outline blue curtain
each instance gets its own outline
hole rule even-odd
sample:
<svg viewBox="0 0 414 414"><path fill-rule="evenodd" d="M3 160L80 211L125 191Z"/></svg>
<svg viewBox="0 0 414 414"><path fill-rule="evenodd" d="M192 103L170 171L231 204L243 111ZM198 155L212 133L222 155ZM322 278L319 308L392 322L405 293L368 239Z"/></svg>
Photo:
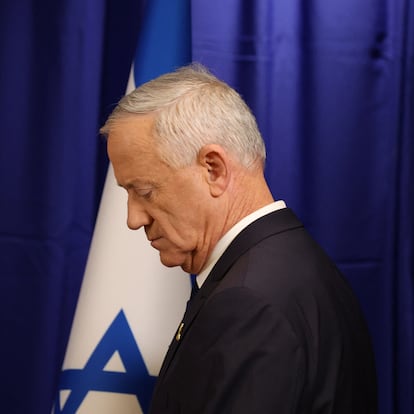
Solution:
<svg viewBox="0 0 414 414"><path fill-rule="evenodd" d="M98 128L111 107L124 93L135 47L141 13L140 3L132 0L103 1L95 0L1 0L0 5L0 121L2 127L0 150L0 306L2 374L0 378L0 412L42 414L50 412L83 273L106 169L106 146L98 137Z"/></svg>
<svg viewBox="0 0 414 414"><path fill-rule="evenodd" d="M268 147L266 174L275 197L285 199L344 272L359 297L371 331L376 354L382 414L406 414L414 412L414 4L409 0L193 0L193 57L236 88L254 110ZM105 146L99 139L97 129L125 89L145 1L133 0L106 1L90 0L1 0L0 5L0 122L2 131L0 150L0 295L2 375L0 379L1 412L43 414L50 411L83 273L106 168Z"/></svg>

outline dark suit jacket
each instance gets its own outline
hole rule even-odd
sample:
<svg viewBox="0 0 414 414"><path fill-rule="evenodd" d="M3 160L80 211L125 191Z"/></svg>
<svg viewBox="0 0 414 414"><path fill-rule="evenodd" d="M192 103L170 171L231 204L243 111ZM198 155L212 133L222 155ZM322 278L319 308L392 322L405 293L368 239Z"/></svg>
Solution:
<svg viewBox="0 0 414 414"><path fill-rule="evenodd" d="M150 414L269 414L329 413L342 414L375 413L377 409L374 359L367 328L355 296L336 268L321 249L311 238L290 209L283 209L260 218L243 230L230 245L217 263L187 310L183 320L183 325L173 340L162 366L152 401Z"/></svg>

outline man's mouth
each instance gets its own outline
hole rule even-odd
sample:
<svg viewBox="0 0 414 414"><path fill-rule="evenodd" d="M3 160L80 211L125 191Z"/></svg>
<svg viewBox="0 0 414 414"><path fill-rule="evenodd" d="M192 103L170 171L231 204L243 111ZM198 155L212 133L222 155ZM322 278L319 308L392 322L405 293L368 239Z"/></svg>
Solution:
<svg viewBox="0 0 414 414"><path fill-rule="evenodd" d="M161 237L159 237L155 238L149 239L150 243L153 248L158 249L159 247L159 245L162 239Z"/></svg>

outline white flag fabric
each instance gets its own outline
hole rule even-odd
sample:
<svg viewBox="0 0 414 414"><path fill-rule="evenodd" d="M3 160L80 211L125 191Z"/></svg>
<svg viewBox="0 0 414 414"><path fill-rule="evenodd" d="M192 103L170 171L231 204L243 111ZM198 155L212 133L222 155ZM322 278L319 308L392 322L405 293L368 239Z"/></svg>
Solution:
<svg viewBox="0 0 414 414"><path fill-rule="evenodd" d="M108 172L84 277L53 409L53 414L145 414L148 409L154 384L169 344L183 315L191 287L189 276L179 268L166 268L160 262L159 253L150 246L142 229L133 232L127 228L127 193L116 184L111 165ZM148 10L130 79L129 88L189 62L190 29L189 16L190 0L175 0L171 2L154 0L148 4Z"/></svg>
<svg viewBox="0 0 414 414"><path fill-rule="evenodd" d="M117 187L111 167L108 173L90 253L62 372L61 383L55 412L70 413L126 413L140 413L147 409L152 386L166 351L185 309L185 305L190 293L190 282L188 276L179 268L164 268L160 262L158 252L151 248L142 230L130 231L126 226L126 191ZM138 368L135 363L142 358L143 363Z"/></svg>

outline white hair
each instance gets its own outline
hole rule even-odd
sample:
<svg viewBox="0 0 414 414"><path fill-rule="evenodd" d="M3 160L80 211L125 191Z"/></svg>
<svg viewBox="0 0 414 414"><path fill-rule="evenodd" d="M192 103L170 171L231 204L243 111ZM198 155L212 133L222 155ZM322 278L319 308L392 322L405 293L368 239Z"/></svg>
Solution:
<svg viewBox="0 0 414 414"><path fill-rule="evenodd" d="M260 161L263 166L266 157L265 146L261 136L254 116L239 94L229 86L215 77L202 66L193 64L161 76L144 84L123 98L114 110L101 130L103 134L108 135L112 126L118 119L133 114L155 114L154 131L155 143L162 159L172 166L177 168L193 164L201 148L208 144L217 144L221 146L238 159L241 164L248 168Z"/></svg>

